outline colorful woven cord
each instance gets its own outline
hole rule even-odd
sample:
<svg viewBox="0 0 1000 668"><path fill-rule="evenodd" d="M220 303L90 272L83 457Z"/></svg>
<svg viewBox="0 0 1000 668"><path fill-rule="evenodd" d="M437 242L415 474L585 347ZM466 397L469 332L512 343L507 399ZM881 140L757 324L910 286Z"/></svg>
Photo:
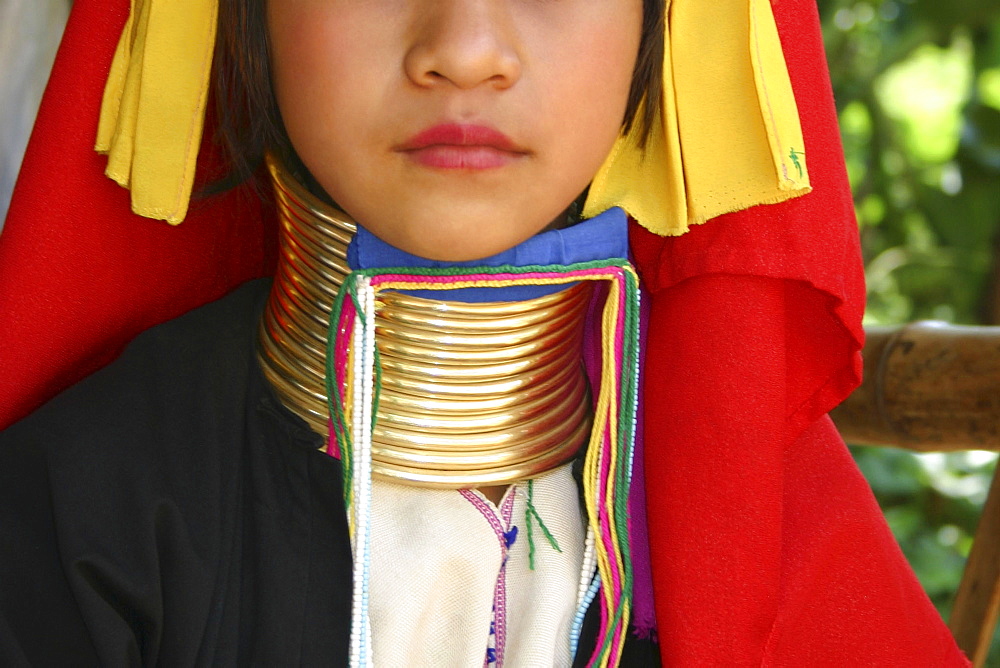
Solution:
<svg viewBox="0 0 1000 668"><path fill-rule="evenodd" d="M327 351L327 390L332 426L328 452L342 458L345 496L355 553L355 587L352 632L352 665L365 665L371 661L368 643L367 585L370 541L371 435L377 413L381 374L374 334L375 298L380 291L506 287L519 285L566 284L587 280L608 282L609 288L602 316L602 359L601 380L589 446L584 461L583 490L591 533L596 536L597 571L593 580L600 583L600 629L597 646L588 666L618 666L628 627L633 587L627 506L631 475L638 395L639 341L639 282L633 268L624 260L608 260L567 265L479 267L475 268L379 269L355 271L345 281L332 308Z"/></svg>

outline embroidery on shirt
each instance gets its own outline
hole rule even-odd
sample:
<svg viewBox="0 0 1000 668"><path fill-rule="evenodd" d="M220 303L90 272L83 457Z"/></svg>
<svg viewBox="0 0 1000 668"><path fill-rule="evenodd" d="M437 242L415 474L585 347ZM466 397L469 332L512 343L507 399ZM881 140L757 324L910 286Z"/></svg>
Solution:
<svg viewBox="0 0 1000 668"><path fill-rule="evenodd" d="M506 641L506 569L509 548L514 544L518 532L516 526L511 526L516 487L507 493L502 501L499 509L471 490L458 490L462 495L480 512L495 532L501 552L501 563L494 592L493 617L491 623L484 664L490 666L502 666Z"/></svg>

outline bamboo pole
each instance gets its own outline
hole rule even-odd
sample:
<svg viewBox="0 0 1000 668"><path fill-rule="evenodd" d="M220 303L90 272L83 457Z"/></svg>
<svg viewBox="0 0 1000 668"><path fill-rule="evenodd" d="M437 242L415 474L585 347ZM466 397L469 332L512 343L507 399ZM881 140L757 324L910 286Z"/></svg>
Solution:
<svg viewBox="0 0 1000 668"><path fill-rule="evenodd" d="M869 327L866 331L864 384L831 414L845 440L852 443L896 446L919 451L941 451L979 449L1000 451L1000 327L976 327L954 326L936 322L918 322L898 327Z"/></svg>
<svg viewBox="0 0 1000 668"><path fill-rule="evenodd" d="M949 627L959 646L972 661L974 668L979 668L984 665L989 651L1000 608L1000 482L1000 467L997 467L975 536L973 544L954 603L949 623Z"/></svg>

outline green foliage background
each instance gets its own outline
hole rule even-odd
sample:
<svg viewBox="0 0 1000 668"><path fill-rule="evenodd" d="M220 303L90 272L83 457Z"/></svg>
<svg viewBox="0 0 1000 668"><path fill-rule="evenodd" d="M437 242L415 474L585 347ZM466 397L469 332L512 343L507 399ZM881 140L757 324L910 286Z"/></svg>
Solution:
<svg viewBox="0 0 1000 668"><path fill-rule="evenodd" d="M818 0L849 172L857 209L868 282L867 324L890 324L930 318L965 324L1000 324L1000 58L1000 0ZM947 618L995 463L995 455L982 452L918 455L888 448L854 448L855 457L875 491L893 531L933 601ZM1000 644L995 641L988 666L1000 666Z"/></svg>

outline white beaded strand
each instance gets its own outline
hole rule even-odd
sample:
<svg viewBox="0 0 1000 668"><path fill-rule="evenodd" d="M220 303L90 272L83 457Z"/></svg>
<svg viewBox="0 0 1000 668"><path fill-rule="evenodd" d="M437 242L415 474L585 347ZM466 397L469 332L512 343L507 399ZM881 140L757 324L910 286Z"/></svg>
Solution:
<svg viewBox="0 0 1000 668"><path fill-rule="evenodd" d="M362 430L363 394L359 386L363 371L362 349L363 345L363 321L362 314L355 314L352 341L352 378L351 387L352 409L352 427L351 431L352 449L351 465L352 469L352 503L349 509L353 558L352 622L351 627L351 643L350 666L360 666L362 635L361 600L363 571L359 557L358 508L359 489L358 484L360 473L357 466L358 452Z"/></svg>
<svg viewBox="0 0 1000 668"><path fill-rule="evenodd" d="M371 549L372 473L372 431L375 418L374 407L374 398L376 377L375 368L376 343L375 336L375 304L374 291L370 285L370 279L364 277L361 282L362 286L361 293L366 325L364 331L364 411L362 428L364 451L361 473L362 496L359 502L365 528L364 541L362 594L362 618L364 627L361 658L363 665L371 667L373 663L370 651L371 626L368 612L369 608Z"/></svg>
<svg viewBox="0 0 1000 668"><path fill-rule="evenodd" d="M353 541L354 555L350 665L358 668L371 666L370 643L370 624L368 610L371 541L370 532L371 502L371 450L374 386L374 350L375 346L374 309L374 292L367 277L359 276L357 280L357 295L361 311L356 317L352 341L354 353L352 392L353 415L352 420L353 435L352 479L354 498L352 506L354 525Z"/></svg>
<svg viewBox="0 0 1000 668"><path fill-rule="evenodd" d="M633 364L631 381L633 390L632 409L631 440L627 465L627 478L630 491L632 482L636 437L638 430L639 380L640 376L641 338L641 333L637 332L638 340L636 344L637 348ZM635 289L633 307L636 314L641 317L641 290ZM641 328L641 323L636 326Z"/></svg>
<svg viewBox="0 0 1000 668"><path fill-rule="evenodd" d="M596 594L597 589L594 585L600 581L597 571L596 544L594 530L588 526L585 542L584 554L578 588L576 611L570 630L570 642L571 656L575 657L578 650L579 641L585 616Z"/></svg>
<svg viewBox="0 0 1000 668"><path fill-rule="evenodd" d="M593 578L593 574L597 566L596 556L595 535L592 527L588 526L586 535L583 559L578 589L577 604L577 609L582 604L586 596L587 591Z"/></svg>

